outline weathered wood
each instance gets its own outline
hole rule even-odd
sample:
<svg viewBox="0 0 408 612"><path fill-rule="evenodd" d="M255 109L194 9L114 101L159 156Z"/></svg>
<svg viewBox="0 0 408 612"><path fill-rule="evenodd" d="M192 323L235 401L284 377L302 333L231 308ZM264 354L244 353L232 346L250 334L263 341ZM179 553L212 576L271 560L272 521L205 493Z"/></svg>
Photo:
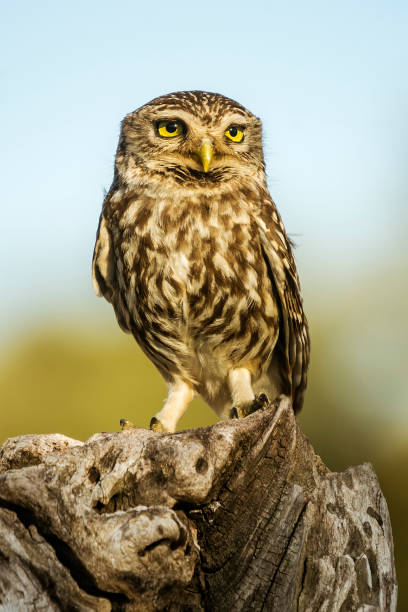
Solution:
<svg viewBox="0 0 408 612"><path fill-rule="evenodd" d="M338 473L329 472L301 432L288 401L284 398L273 406L243 419L219 423L215 426L171 434L159 434L143 429L97 434L84 444L59 435L25 436L8 440L0 452L0 610L115 610L318 611L354 611L396 610L396 583L391 528L387 507L371 465L366 464Z"/></svg>

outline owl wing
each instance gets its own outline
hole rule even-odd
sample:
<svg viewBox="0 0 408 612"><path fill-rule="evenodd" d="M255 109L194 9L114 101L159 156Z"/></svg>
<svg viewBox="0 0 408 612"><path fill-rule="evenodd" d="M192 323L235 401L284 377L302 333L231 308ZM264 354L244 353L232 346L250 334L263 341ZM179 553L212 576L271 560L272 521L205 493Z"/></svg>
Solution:
<svg viewBox="0 0 408 612"><path fill-rule="evenodd" d="M123 303L117 279L113 243L111 233L109 229L107 221L102 211L99 222L94 250L92 265L92 279L93 287L97 296L103 297L113 305L118 322L123 331L130 333L131 329L128 321L125 320Z"/></svg>
<svg viewBox="0 0 408 612"><path fill-rule="evenodd" d="M92 265L92 281L94 290L97 296L104 297L107 301L112 303L112 298L117 286L115 268L113 248L111 235L108 227L107 222L102 213L99 222L93 256Z"/></svg>
<svg viewBox="0 0 408 612"><path fill-rule="evenodd" d="M292 397L294 411L298 412L302 407L307 380L307 372L309 363L310 345L307 321L303 309L299 280L290 243L281 220L275 206L272 201L266 201L262 205L258 219L258 225L262 250L274 294L277 300L280 313L280 326L279 337L275 349L284 382Z"/></svg>

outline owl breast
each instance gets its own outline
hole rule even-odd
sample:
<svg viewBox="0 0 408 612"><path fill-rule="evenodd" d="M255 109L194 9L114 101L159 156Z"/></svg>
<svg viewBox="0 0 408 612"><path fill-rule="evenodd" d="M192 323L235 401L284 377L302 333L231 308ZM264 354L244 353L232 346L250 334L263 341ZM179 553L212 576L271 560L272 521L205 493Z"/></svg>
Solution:
<svg viewBox="0 0 408 612"><path fill-rule="evenodd" d="M141 205L139 200L133 201L122 215L113 234L121 299L114 305L118 315L128 317L129 327L142 347L167 379L177 373L190 382L207 399L213 398L225 382L228 370L232 367L246 367L258 378L268 366L278 334L279 320L278 311L253 220L246 204L237 198L213 199L202 197L175 201L168 199Z"/></svg>

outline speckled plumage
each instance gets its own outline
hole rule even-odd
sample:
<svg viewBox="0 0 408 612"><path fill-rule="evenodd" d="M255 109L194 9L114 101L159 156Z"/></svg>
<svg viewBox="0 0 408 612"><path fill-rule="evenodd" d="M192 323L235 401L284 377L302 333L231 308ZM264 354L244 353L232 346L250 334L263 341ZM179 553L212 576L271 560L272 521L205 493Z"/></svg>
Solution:
<svg viewBox="0 0 408 612"><path fill-rule="evenodd" d="M271 400L281 393L291 396L295 411L299 410L303 401L309 357L309 342L307 324L303 311L298 278L289 240L266 185L260 121L238 103L219 95L202 92L181 92L157 98L124 118L116 157L114 181L104 201L94 253L93 272L95 290L112 303L121 328L132 334L169 384L168 408L157 415L166 430L173 430L177 420L195 393L200 393L222 418L227 416L233 404L248 404L256 393L266 393ZM159 120L183 121L184 133L176 138L164 139L156 133ZM208 172L204 172L197 152L203 141L210 142L214 153ZM227 141L225 130L232 125L241 125L246 137L239 143Z"/></svg>

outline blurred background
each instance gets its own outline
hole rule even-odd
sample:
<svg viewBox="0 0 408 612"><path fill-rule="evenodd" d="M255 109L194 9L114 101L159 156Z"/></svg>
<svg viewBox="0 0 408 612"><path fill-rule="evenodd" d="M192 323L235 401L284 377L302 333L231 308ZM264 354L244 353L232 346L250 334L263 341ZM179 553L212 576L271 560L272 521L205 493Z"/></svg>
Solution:
<svg viewBox="0 0 408 612"><path fill-rule="evenodd" d="M396 1L290 2L161 2L107 1L34 2L18 1L1 5L0 38L1 167L2 171L0 265L2 284L0 307L0 440L26 433L60 432L84 441L95 432L119 430L119 418L127 417L145 428L167 394L159 375L131 338L121 333L110 306L93 295L89 267L104 190L110 186L120 122L124 115L160 94L185 89L217 91L238 100L263 119L269 187L296 247L296 254L311 331L312 353L309 389L300 421L318 453L333 471L368 460L374 464L390 509L400 589L399 610L408 610L408 535L405 522L408 511L408 357L407 155L408 151L408 4ZM197 400L180 423L182 428L215 423L214 414Z"/></svg>

